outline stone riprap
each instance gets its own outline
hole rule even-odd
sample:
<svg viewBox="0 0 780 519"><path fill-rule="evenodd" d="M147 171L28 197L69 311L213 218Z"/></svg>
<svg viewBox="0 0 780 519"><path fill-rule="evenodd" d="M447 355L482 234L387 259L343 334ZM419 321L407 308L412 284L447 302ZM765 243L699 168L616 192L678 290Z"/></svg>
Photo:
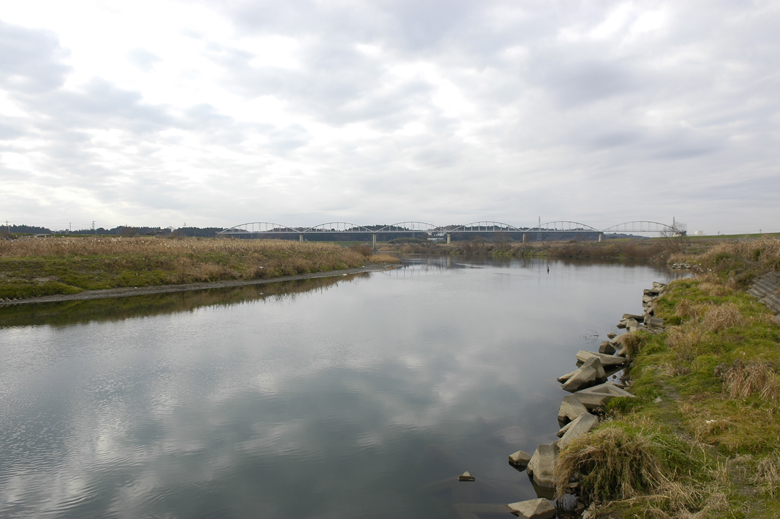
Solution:
<svg viewBox="0 0 780 519"><path fill-rule="evenodd" d="M475 481L475 477L470 474L470 472L466 471L458 477L458 481L465 482L473 482Z"/></svg>
<svg viewBox="0 0 780 519"><path fill-rule="evenodd" d="M519 450L509 456L509 463L514 467L520 470L524 470L528 465L531 459L531 455L522 450Z"/></svg>
<svg viewBox="0 0 780 519"><path fill-rule="evenodd" d="M594 427L598 424L599 420L594 414L587 413L582 415L568 425L568 428L562 438L556 442L559 450L563 450L576 439L586 434Z"/></svg>
<svg viewBox="0 0 780 519"><path fill-rule="evenodd" d="M594 386L606 380L606 373L600 359L596 357L592 357L587 359L581 367L570 377L566 381L561 388L572 393L588 387Z"/></svg>
<svg viewBox="0 0 780 519"><path fill-rule="evenodd" d="M537 486L544 488L554 488L555 484L554 479L554 467L558 454L558 450L556 444L545 444L538 446L527 466L526 471L533 479Z"/></svg>
<svg viewBox="0 0 780 519"><path fill-rule="evenodd" d="M612 355L617 351L615 347L612 343L611 341L602 341L599 348L599 353L605 354Z"/></svg>
<svg viewBox="0 0 780 519"><path fill-rule="evenodd" d="M562 388L573 393L563 398L558 413L559 430L556 434L560 439L548 445L539 445L531 457L523 451L518 451L509 456L510 464L522 470L523 466L538 489L555 489L555 465L559 452L586 435L599 423L599 417L591 412L604 408L611 399L618 397L637 398L622 387L605 381L607 376L626 367L630 361L628 357L631 332L642 330L657 333L665 328L663 319L654 317L657 301L666 291L666 284L654 282L652 288L644 290L642 298L644 314L624 314L617 327L621 329L628 328L629 333L621 335L611 332L607 334L608 340L601 343L599 352L577 351L576 358L579 368L558 378L558 382L562 384ZM511 512L521 517L534 518L555 517L555 506L545 498L509 504ZM571 493L578 484L572 483L567 490ZM576 509L584 509L584 504L579 504ZM569 501L580 499L570 496Z"/></svg>
<svg viewBox="0 0 780 519"><path fill-rule="evenodd" d="M597 358L604 368L621 366L627 363L627 358L617 356L609 355L594 352L590 352L583 350L579 350L576 355L577 361L584 363L588 361L591 358Z"/></svg>
<svg viewBox="0 0 780 519"><path fill-rule="evenodd" d="M612 383L608 382L603 384L579 391L574 394L585 407L589 410L605 407L608 402L613 398L618 397L623 397L636 398L634 395Z"/></svg>
<svg viewBox="0 0 780 519"><path fill-rule="evenodd" d="M558 422L560 427L562 427L578 418L580 416L589 413L587 409L575 395L566 395L563 399L558 411Z"/></svg>
<svg viewBox="0 0 780 519"><path fill-rule="evenodd" d="M515 503L512 503L508 505L512 513L522 518L529 519L551 519L555 517L556 509L549 500L542 498L529 500Z"/></svg>

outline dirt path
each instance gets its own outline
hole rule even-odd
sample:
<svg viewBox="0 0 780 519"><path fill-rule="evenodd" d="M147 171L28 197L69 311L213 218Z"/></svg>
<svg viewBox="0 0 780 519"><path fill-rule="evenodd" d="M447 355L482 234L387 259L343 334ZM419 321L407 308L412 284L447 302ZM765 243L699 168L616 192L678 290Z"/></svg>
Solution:
<svg viewBox="0 0 780 519"><path fill-rule="evenodd" d="M140 287L130 287L100 290L89 290L74 294L61 294L22 299L12 301L0 302L0 307L11 305L101 299L127 297L141 295L150 295L219 288L224 288L264 284L288 281L333 277L340 277L362 273L383 271L398 267L394 265L372 265L352 269L287 276L268 279L250 280L228 280L224 281Z"/></svg>

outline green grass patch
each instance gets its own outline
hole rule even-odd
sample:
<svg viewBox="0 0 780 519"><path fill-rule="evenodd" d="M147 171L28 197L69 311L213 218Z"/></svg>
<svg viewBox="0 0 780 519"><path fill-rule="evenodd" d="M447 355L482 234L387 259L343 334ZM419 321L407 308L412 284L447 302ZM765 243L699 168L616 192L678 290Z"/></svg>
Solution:
<svg viewBox="0 0 780 519"><path fill-rule="evenodd" d="M755 262L773 266L778 261L771 243L758 249L752 244L744 244L712 256L708 261L725 269L721 272L712 271L672 283L656 307L656 315L665 319L666 331L656 335L640 332L641 344L633 354L629 375L635 399L613 399L607 407L608 420L592 435L572 444L560 455L567 470L560 477L578 479L584 493L602 501L601 513L615 512L619 517L776 517L780 506L780 327L766 307L741 289L747 279L762 274Z"/></svg>

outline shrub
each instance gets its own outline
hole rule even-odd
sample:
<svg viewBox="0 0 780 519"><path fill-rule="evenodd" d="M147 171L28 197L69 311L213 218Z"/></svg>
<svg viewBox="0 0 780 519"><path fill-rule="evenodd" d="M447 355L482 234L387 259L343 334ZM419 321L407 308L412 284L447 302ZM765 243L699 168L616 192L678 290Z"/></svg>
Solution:
<svg viewBox="0 0 780 519"><path fill-rule="evenodd" d="M350 247L352 250L358 253L367 258L373 255L373 250L369 245L361 244Z"/></svg>
<svg viewBox="0 0 780 519"><path fill-rule="evenodd" d="M739 310L733 303L726 303L726 304L715 306L710 306L702 322L702 326L706 331L715 332L728 328L738 326L744 326L746 323Z"/></svg>

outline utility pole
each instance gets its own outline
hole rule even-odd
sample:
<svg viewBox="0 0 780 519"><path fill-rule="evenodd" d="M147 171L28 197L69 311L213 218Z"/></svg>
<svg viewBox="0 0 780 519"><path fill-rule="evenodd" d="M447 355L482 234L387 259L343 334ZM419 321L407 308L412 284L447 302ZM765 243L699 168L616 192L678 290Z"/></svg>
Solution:
<svg viewBox="0 0 780 519"><path fill-rule="evenodd" d="M542 241L541 222L540 215L538 218L537 237L536 241L540 242Z"/></svg>
<svg viewBox="0 0 780 519"><path fill-rule="evenodd" d="M96 235L95 222L96 221L92 221L92 225L93 235Z"/></svg>
<svg viewBox="0 0 780 519"><path fill-rule="evenodd" d="M72 222L69 222L69 234L72 233Z"/></svg>

